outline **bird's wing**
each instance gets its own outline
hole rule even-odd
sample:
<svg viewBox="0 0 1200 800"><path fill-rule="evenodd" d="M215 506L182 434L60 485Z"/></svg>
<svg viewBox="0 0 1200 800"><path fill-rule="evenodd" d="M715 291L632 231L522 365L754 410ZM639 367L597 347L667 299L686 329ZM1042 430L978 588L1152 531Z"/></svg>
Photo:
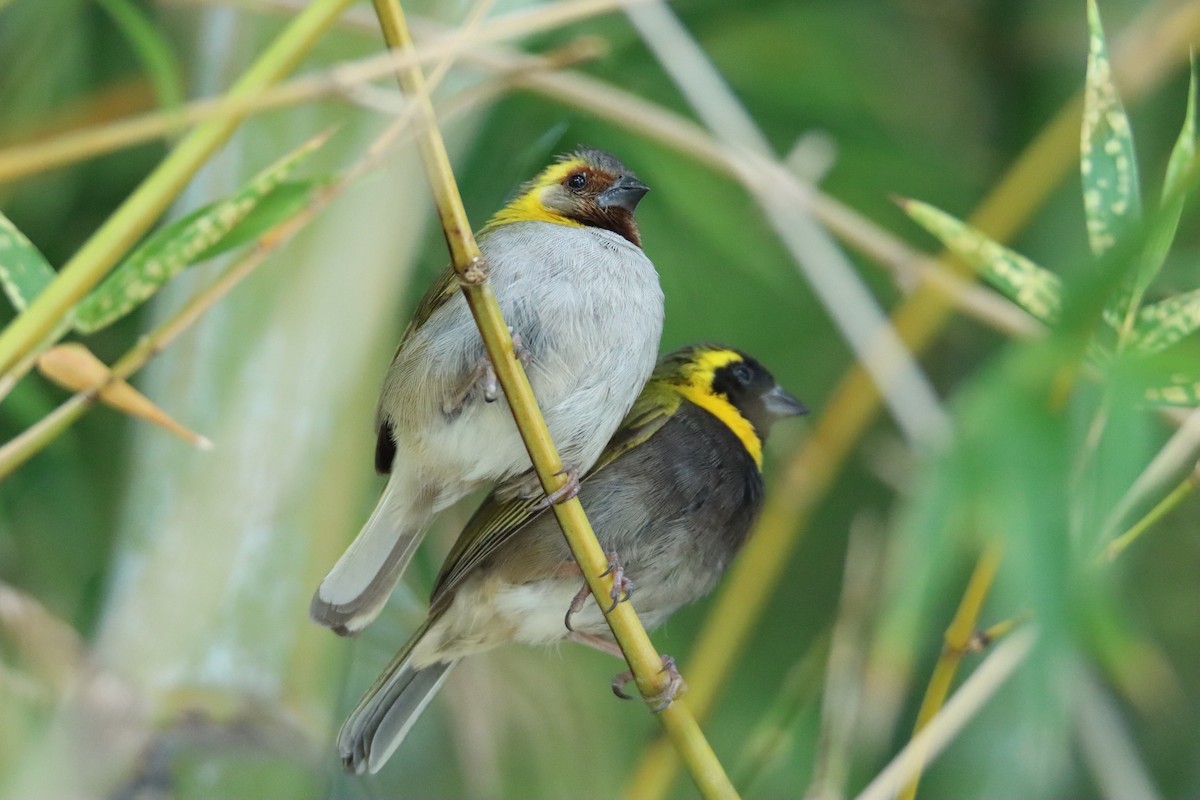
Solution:
<svg viewBox="0 0 1200 800"><path fill-rule="evenodd" d="M439 308L454 296L458 290L453 267L447 267L437 278L423 296L401 338L392 360L394 364L414 331L420 328L433 314ZM377 426L377 441L375 455L375 469L380 474L390 474L396 454L396 447L393 440L390 424L387 419L380 419Z"/></svg>
<svg viewBox="0 0 1200 800"><path fill-rule="evenodd" d="M537 508L543 499L540 495L530 498L512 497L499 499L507 494L498 489L490 494L469 520L446 559L433 590L431 604L436 605L454 591L474 568L542 514L551 513L548 509ZM649 383L595 464L581 480L581 485L625 454L649 440L678 410L681 398L677 393L664 386Z"/></svg>

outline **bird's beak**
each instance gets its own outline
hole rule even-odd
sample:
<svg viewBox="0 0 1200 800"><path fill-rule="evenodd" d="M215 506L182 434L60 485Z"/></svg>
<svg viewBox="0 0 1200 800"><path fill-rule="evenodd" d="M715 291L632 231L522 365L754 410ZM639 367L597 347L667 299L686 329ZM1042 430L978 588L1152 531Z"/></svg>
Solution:
<svg viewBox="0 0 1200 800"><path fill-rule="evenodd" d="M764 407L773 416L781 418L791 416L806 414L809 410L806 406L777 384L773 389L763 396Z"/></svg>
<svg viewBox="0 0 1200 800"><path fill-rule="evenodd" d="M631 176L621 176L607 189L596 197L600 207L605 209L616 207L624 209L632 213L641 199L650 188L637 179Z"/></svg>

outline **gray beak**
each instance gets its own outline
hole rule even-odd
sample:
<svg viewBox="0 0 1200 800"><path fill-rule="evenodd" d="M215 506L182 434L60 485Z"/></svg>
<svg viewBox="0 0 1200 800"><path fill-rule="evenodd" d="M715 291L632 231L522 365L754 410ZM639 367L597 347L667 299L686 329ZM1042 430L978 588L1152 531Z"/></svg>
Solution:
<svg viewBox="0 0 1200 800"><path fill-rule="evenodd" d="M624 209L632 213L641 199L650 188L634 177L622 175L610 187L596 197L600 207L605 209L616 207Z"/></svg>
<svg viewBox="0 0 1200 800"><path fill-rule="evenodd" d="M763 403L766 410L774 416L780 418L808 413L808 408L780 386L776 385L773 389L763 396Z"/></svg>

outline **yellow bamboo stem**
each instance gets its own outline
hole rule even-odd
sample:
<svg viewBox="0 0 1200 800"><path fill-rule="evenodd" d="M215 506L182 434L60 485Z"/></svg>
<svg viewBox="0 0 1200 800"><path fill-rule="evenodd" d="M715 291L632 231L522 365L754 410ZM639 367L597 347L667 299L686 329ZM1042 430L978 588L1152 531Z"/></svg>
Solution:
<svg viewBox="0 0 1200 800"><path fill-rule="evenodd" d="M564 484L563 466L519 360L515 357L511 337L487 280L488 267L474 238L454 177L419 65L409 61L396 70L400 85L416 106L419 124L424 123L417 140L453 264L518 428L545 491L552 492ZM736 798L737 794L690 711L678 699L656 714L704 798ZM599 605L606 606L613 585L607 558L599 544L578 498L552 506L571 550ZM633 672L640 692L647 700L661 694L668 682L662 670L662 661L629 602L623 602L607 615L608 622ZM373 0L387 46L402 53L414 46L398 0Z"/></svg>
<svg viewBox="0 0 1200 800"><path fill-rule="evenodd" d="M1000 560L1000 547L994 542L985 547L977 562L956 613L944 635L944 645L929 682L914 726L913 740L943 707L958 668L964 655L972 650L976 641L978 618L993 583ZM899 800L914 800L922 772L925 755L918 750L917 757L919 762L914 773L899 796Z"/></svg>

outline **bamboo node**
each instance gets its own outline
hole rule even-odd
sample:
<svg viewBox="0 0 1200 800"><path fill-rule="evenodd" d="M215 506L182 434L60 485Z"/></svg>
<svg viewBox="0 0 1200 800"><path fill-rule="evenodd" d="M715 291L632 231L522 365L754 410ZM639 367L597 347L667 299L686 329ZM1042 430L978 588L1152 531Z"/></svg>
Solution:
<svg viewBox="0 0 1200 800"><path fill-rule="evenodd" d="M488 280L489 268L485 258L481 255L473 257L457 276L459 284L465 286L478 286L483 284Z"/></svg>

